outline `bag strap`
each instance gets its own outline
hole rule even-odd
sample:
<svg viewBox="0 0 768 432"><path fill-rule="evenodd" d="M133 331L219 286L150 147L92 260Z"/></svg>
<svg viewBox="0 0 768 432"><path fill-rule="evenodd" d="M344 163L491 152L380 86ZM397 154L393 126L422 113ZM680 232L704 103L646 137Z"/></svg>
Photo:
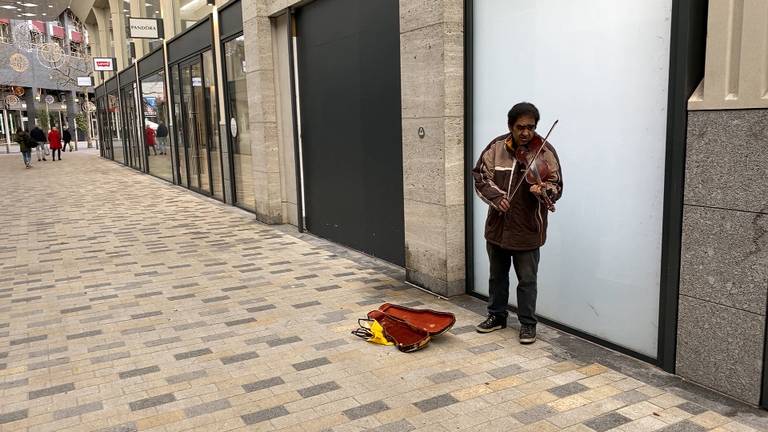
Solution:
<svg viewBox="0 0 768 432"><path fill-rule="evenodd" d="M374 336L370 328L370 323L373 322L373 319L364 318L360 318L358 321L359 328L352 330L351 334L366 340ZM368 323L368 325L364 325L363 323Z"/></svg>

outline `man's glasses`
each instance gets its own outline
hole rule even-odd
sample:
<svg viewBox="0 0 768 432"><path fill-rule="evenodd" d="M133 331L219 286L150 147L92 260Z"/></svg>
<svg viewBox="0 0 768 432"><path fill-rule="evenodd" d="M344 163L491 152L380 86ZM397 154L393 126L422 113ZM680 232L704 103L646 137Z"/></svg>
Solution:
<svg viewBox="0 0 768 432"><path fill-rule="evenodd" d="M536 125L515 125L515 129L519 132L522 132L526 130L533 132L536 128Z"/></svg>

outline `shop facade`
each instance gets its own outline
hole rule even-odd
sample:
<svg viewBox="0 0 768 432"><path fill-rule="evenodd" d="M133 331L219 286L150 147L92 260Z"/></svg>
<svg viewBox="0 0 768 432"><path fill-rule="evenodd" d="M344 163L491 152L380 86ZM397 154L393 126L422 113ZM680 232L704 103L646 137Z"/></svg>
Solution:
<svg viewBox="0 0 768 432"><path fill-rule="evenodd" d="M712 365L723 347L692 327L707 327L721 318L702 319L689 311L702 301L719 305L724 302L695 293L692 258L711 248L694 216L706 203L688 203L691 160L685 149L714 132L703 127L694 134L697 88L717 78L706 66L716 61L706 37L717 25L722 10L691 0L635 1L620 7L608 0L527 2L515 1L377 2L373 8L352 0L317 0L308 2L232 1L220 5L96 89L102 156L248 211L264 223L285 223L403 267L408 281L442 295L488 296L488 265L482 231L487 207L474 196L469 172L482 148L506 129L506 111L516 102L529 99L542 110L541 134L556 120L561 121L551 136L564 167L565 194L551 218L547 244L541 251L539 314L544 322L628 354L752 404L767 406L765 306L768 288L764 277L745 284L759 307L750 310L751 333L739 336L737 346L750 346L749 368L717 370ZM746 104L736 107L711 104L702 109L742 109L761 120L768 102L743 95ZM758 275L768 274L765 254L759 247L751 269ZM159 125L167 127L166 152L159 150ZM720 284L744 285L744 277L734 273ZM748 209L761 224L766 211L759 206ZM739 386L720 385L717 379L739 382ZM743 40L754 37L745 23ZM710 193L728 194L712 184ZM747 143L759 133L744 132ZM733 145L726 138L711 145ZM759 229L744 225L759 238ZM741 15L767 16L744 10Z"/></svg>

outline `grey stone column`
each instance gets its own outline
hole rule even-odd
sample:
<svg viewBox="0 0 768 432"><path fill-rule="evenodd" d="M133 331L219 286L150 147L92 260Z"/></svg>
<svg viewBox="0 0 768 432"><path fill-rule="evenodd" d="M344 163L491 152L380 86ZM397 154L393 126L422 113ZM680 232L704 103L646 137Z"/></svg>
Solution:
<svg viewBox="0 0 768 432"><path fill-rule="evenodd" d="M271 27L270 19L266 14L267 0L251 0L243 3L244 36L246 63L247 67L246 74L249 102L249 121L252 157L252 174L255 193L256 218L263 222L273 224L282 223L281 206L281 190L278 147L277 114Z"/></svg>
<svg viewBox="0 0 768 432"><path fill-rule="evenodd" d="M441 295L457 295L465 292L464 148L463 53L463 2L459 0L400 0L401 81L406 262L407 279ZM418 133L421 127L425 133L422 139Z"/></svg>
<svg viewBox="0 0 768 432"><path fill-rule="evenodd" d="M686 378L752 404L757 404L760 398L768 283L768 144L768 110L690 111L688 121L686 175L682 243L676 373Z"/></svg>
<svg viewBox="0 0 768 432"><path fill-rule="evenodd" d="M67 123L70 129L70 133L76 126L75 117L79 111L78 104L75 100L77 97L77 91L71 91L67 98Z"/></svg>
<svg viewBox="0 0 768 432"><path fill-rule="evenodd" d="M36 124L37 111L36 108L35 93L37 89L33 87L26 89L24 97L27 107L26 109L27 113L27 119L28 119L26 127L29 132Z"/></svg>

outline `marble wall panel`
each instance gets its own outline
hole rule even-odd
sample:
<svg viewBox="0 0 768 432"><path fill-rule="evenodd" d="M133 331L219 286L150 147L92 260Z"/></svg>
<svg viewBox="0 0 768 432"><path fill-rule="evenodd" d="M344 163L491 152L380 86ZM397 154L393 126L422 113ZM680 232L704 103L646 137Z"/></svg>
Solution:
<svg viewBox="0 0 768 432"><path fill-rule="evenodd" d="M676 373L690 380L752 404L759 403L761 382L765 320L763 316L681 295L679 307L677 366Z"/></svg>
<svg viewBox="0 0 768 432"><path fill-rule="evenodd" d="M700 111L690 112L688 116L688 125L685 191L685 203L722 208L768 213L768 131L768 110L728 110L726 111Z"/></svg>
<svg viewBox="0 0 768 432"><path fill-rule="evenodd" d="M751 213L691 206L684 207L680 286L680 294L761 315L765 315L768 284L768 214Z"/></svg>

